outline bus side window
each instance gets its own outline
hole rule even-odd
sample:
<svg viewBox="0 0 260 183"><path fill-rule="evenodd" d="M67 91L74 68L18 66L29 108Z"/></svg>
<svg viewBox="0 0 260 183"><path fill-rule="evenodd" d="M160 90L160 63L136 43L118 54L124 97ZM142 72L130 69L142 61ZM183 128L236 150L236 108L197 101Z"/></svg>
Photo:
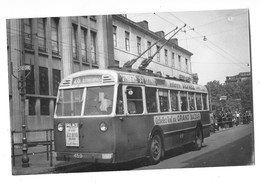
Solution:
<svg viewBox="0 0 260 183"><path fill-rule="evenodd" d="M174 91L172 90L170 91L170 95L171 105L172 111L179 111L178 100L178 91Z"/></svg>
<svg viewBox="0 0 260 183"><path fill-rule="evenodd" d="M123 100L122 89L122 85L119 85L118 88L117 102L116 107L116 114L124 114Z"/></svg>
<svg viewBox="0 0 260 183"><path fill-rule="evenodd" d="M202 94L203 104L203 109L206 110L208 109L207 100L207 94Z"/></svg>
<svg viewBox="0 0 260 183"><path fill-rule="evenodd" d="M168 112L169 110L169 103L168 94L168 90L159 89L158 95L159 94L160 107L160 111L163 112Z"/></svg>
<svg viewBox="0 0 260 183"><path fill-rule="evenodd" d="M156 93L156 88L148 87L145 88L146 100L147 112L149 113L158 112L157 106Z"/></svg>
<svg viewBox="0 0 260 183"><path fill-rule="evenodd" d="M201 94L197 93L196 96L196 104L197 110L202 110L202 105Z"/></svg>
<svg viewBox="0 0 260 183"><path fill-rule="evenodd" d="M189 100L189 104L190 110L195 110L195 106L194 97L194 93L189 93L188 96Z"/></svg>
<svg viewBox="0 0 260 183"><path fill-rule="evenodd" d="M187 102L187 92L182 92L180 93L181 97L181 110L183 111L187 111L187 105L188 107Z"/></svg>
<svg viewBox="0 0 260 183"><path fill-rule="evenodd" d="M128 112L130 114L142 114L143 112L143 104L142 89L143 88L139 87L128 86L126 89L127 102Z"/></svg>

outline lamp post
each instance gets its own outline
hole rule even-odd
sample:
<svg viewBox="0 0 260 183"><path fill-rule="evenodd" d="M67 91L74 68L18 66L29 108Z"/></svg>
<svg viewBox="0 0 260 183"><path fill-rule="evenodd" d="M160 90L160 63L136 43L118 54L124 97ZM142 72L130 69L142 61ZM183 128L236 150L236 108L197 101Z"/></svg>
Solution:
<svg viewBox="0 0 260 183"><path fill-rule="evenodd" d="M18 82L18 88L20 96L21 103L20 106L20 113L22 125L22 149L23 153L22 158L22 167L29 167L29 158L27 153L28 149L27 141L26 128L26 120L27 122L26 115L26 108L29 107L25 104L26 102L26 79L29 75L31 73L31 69L30 65L21 65L17 70L19 74L18 77L13 74L12 74L14 78L16 78ZM26 76L25 71L29 71Z"/></svg>
<svg viewBox="0 0 260 183"><path fill-rule="evenodd" d="M28 149L27 141L26 128L26 122L25 105L26 107L25 102L26 98L25 93L26 95L26 88L25 90L26 84L26 79L24 71L22 71L21 77L19 81L17 82L20 82L20 88L21 104L20 108L22 116L22 144L23 142L22 149L23 153L22 158L22 167L29 167L29 158L27 153Z"/></svg>

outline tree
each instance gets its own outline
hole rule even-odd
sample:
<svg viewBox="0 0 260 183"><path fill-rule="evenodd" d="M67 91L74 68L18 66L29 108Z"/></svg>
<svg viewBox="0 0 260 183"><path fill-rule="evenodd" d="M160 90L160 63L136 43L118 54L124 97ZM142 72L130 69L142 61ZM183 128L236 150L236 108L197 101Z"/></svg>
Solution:
<svg viewBox="0 0 260 183"><path fill-rule="evenodd" d="M208 88L211 99L212 110L216 112L217 113L222 110L231 111L233 112L238 111L244 112L248 110L252 111L253 107L252 96L252 88L251 79L247 79L240 82L234 83L228 83L222 84L215 80L207 83L206 87ZM227 100L223 101L219 101L221 96L226 96Z"/></svg>

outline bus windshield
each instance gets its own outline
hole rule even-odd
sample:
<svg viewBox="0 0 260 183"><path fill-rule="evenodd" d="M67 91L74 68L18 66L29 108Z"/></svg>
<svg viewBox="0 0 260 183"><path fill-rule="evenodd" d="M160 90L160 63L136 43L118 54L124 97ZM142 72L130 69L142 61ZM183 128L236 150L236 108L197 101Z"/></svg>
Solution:
<svg viewBox="0 0 260 183"><path fill-rule="evenodd" d="M59 116L81 116L82 114L82 110L84 111L83 114L84 116L93 115L98 115L111 114L112 110L113 102L113 97L114 87L112 86L98 86L96 87L92 87L86 88L86 91L84 95L84 88L70 89L68 89L60 90L59 99L58 97L56 115ZM85 102L82 101L85 99Z"/></svg>

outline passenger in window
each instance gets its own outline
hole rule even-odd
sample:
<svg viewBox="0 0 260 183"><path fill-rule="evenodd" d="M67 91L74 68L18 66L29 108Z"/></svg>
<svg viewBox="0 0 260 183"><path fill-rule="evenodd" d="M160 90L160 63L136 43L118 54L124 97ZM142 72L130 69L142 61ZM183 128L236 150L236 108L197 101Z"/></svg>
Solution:
<svg viewBox="0 0 260 183"><path fill-rule="evenodd" d="M147 108L148 112L157 112L157 106L155 101L147 101Z"/></svg>
<svg viewBox="0 0 260 183"><path fill-rule="evenodd" d="M118 100L117 102L116 109L116 113L119 114L123 114L124 113L123 102L122 100Z"/></svg>
<svg viewBox="0 0 260 183"><path fill-rule="evenodd" d="M119 85L118 88L118 93L116 107L116 114L124 114L123 98L122 93L122 85Z"/></svg>
<svg viewBox="0 0 260 183"><path fill-rule="evenodd" d="M181 100L181 110L183 111L187 111L187 101L186 97L182 97Z"/></svg>
<svg viewBox="0 0 260 183"><path fill-rule="evenodd" d="M136 114L136 106L134 102L132 101L128 101L127 103L128 109L128 113L131 114Z"/></svg>

